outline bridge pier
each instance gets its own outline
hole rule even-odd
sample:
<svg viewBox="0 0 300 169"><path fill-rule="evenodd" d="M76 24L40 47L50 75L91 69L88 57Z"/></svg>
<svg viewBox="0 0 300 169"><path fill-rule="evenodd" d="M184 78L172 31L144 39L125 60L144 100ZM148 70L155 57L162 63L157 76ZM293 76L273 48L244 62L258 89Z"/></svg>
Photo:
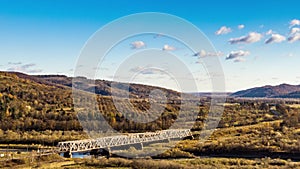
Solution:
<svg viewBox="0 0 300 169"><path fill-rule="evenodd" d="M110 147L107 147L107 154L106 155L107 159L109 159L111 155L111 151Z"/></svg>
<svg viewBox="0 0 300 169"><path fill-rule="evenodd" d="M105 148L102 148L98 149L94 149L90 151L90 155L92 155L96 158L99 156L106 156L107 159L109 159L111 152L110 148L104 149Z"/></svg>
<svg viewBox="0 0 300 169"><path fill-rule="evenodd" d="M72 158L72 152L70 150L69 152L65 152L63 153L63 157L68 158Z"/></svg>
<svg viewBox="0 0 300 169"><path fill-rule="evenodd" d="M139 144L135 144L134 146L136 150L143 150L143 143L137 143Z"/></svg>

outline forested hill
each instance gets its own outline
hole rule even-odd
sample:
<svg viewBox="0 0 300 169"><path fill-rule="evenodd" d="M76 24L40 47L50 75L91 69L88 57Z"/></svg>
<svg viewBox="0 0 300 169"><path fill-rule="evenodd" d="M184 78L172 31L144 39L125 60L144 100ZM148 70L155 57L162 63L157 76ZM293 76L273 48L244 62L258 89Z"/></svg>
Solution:
<svg viewBox="0 0 300 169"><path fill-rule="evenodd" d="M55 130L65 130L65 126L71 126L67 129L81 129L80 124L75 120L76 116L74 113L71 95L72 91L70 89L63 86L52 85L49 83L24 74L16 73L0 72L0 129L5 130L20 130L24 131L35 130L44 130L48 129Z"/></svg>
<svg viewBox="0 0 300 169"><path fill-rule="evenodd" d="M255 97L274 98L300 98L300 85L294 85L284 84L280 84L282 85L272 86L268 85L266 86L253 88L236 92L232 94L231 95L231 96L236 97Z"/></svg>
<svg viewBox="0 0 300 169"><path fill-rule="evenodd" d="M0 72L0 129L5 130L38 131L52 130L54 131L83 130L77 119L77 116L74 110L72 95L72 88L70 87L72 83L72 78L59 75L51 75L33 76L15 72ZM103 111L105 116L109 122L115 123L116 120L120 122L116 127L123 130L131 131L135 127L125 124L127 123L122 115L116 115L119 113L114 106L114 105L110 96L110 82L97 79L95 87L98 94L99 108ZM152 89L160 89L164 91L170 96L171 100L177 98L179 93L174 91L157 87L134 84L130 84L131 99L139 98L133 101L133 104L137 106L140 111L149 109L149 102L142 98L146 98ZM172 113L176 113L178 108L174 105L170 105L165 110L166 114L161 117L171 120L177 118L173 114L171 119L169 117ZM121 87L113 89L124 93L122 86L125 83L119 83ZM160 119L154 122L161 125L161 119ZM157 129L152 126L148 127L154 130ZM87 92L90 88L86 88Z"/></svg>
<svg viewBox="0 0 300 169"><path fill-rule="evenodd" d="M159 87L139 84L131 84L114 82L116 85L113 87L111 87L112 82L111 81L103 80L98 80L90 81L90 84L88 79L85 79L85 84L81 85L80 89L91 92L95 92L97 94L105 96L111 96L113 90L116 93L120 94L124 93L128 90L129 90L131 99L132 98L147 98L150 92L154 90L154 89L158 89L164 92L168 98L178 99L179 95L181 94L175 91ZM44 75L32 76L26 75L19 73L16 74L16 75L23 78L23 77L28 78L36 82L45 84L50 85L72 87L72 82L73 78L62 75ZM85 77L81 77L79 78L83 78Z"/></svg>

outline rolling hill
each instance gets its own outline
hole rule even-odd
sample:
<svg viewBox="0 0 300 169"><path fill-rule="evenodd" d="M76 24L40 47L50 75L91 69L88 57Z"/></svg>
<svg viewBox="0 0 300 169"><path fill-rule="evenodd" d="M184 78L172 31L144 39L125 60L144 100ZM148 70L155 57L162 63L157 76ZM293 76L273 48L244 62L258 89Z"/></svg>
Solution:
<svg viewBox="0 0 300 169"><path fill-rule="evenodd" d="M1 130L24 131L44 131L48 130L55 131L62 131L67 130L82 131L82 127L77 118L79 113L74 110L74 104L72 94L72 78L61 75L44 75L34 76L16 72L0 72L0 136ZM142 130L149 131L166 128L172 124L177 117L180 102L177 102L180 93L175 91L158 87L136 84L130 84L113 82L101 80L91 81L80 76L78 79L85 79L85 81L91 83L84 83L80 88L87 92L81 92L81 96L78 98L82 104L86 105L83 111L83 107L80 110L81 119L95 119L99 117L95 111L95 108L90 100L85 98L93 98L92 92L95 88L97 103L97 107L107 121L118 130L123 131L140 132L136 126L143 124L136 124L126 119L123 113L116 108L111 95L111 84L115 83L116 87L112 88L116 93L120 93L118 102L133 115L138 114L145 114L148 118L153 114L144 112L150 108L150 102L149 95L152 90L159 89L166 93L168 100L164 109L162 109L161 117L150 123L143 126ZM130 99L122 98L121 94L125 92L126 87L129 87ZM89 125L94 128L96 126L96 120L94 125Z"/></svg>
<svg viewBox="0 0 300 169"><path fill-rule="evenodd" d="M180 93L176 91L159 87L147 85L130 83L123 83L115 82L104 80L90 80L83 77L76 77L75 87L85 91L95 93L99 95L106 96L111 96L113 91L121 96L128 90L131 98L147 98L152 90L158 89L164 92L168 98L177 99L180 95ZM64 75L28 75L23 73L17 72L1 72L0 70L0 74L3 74L20 78L21 79L28 80L42 85L51 86L67 90L71 90L73 79L72 77L68 77ZM114 82L114 87L111 86Z"/></svg>
<svg viewBox="0 0 300 169"><path fill-rule="evenodd" d="M68 87L72 87L75 83L75 86L73 87L83 89L82 90L98 94L98 95L107 96L111 96L113 91L114 92L121 96L124 95L129 89L130 97L133 98L147 98L152 90L158 89L164 92L168 98L173 98L175 99L179 97L180 93L172 90L159 87L139 84L132 84L115 82L104 80L91 80L87 79L84 77L79 77L75 78L75 80L74 84L73 83L73 78L62 75L39 75L37 76L33 76L33 80L37 81L36 80L48 83L49 84L60 85ZM115 84L112 86L113 82Z"/></svg>
<svg viewBox="0 0 300 169"><path fill-rule="evenodd" d="M236 97L249 97L256 98L254 97L261 98L300 98L300 85L293 85L285 84L281 84L276 86L271 86L269 85L261 87L257 87L240 91L233 93L229 96Z"/></svg>
<svg viewBox="0 0 300 169"><path fill-rule="evenodd" d="M75 83L77 86L73 86L75 87L80 86L80 89L90 92L94 92L99 95L106 96L111 96L113 91L121 95L125 93L128 87L130 94L130 98L147 98L152 90L158 89L166 93L168 98L177 99L180 97L180 93L176 91L159 87L147 85L139 84L132 84L115 82L104 80L100 80L90 81L83 77L78 77L78 79L84 79L85 82L84 85L80 85L80 82ZM232 97L267 98L300 98L300 85L281 84L276 86L267 85L265 86L252 88L231 93L219 93L219 95L226 95ZM73 78L62 75L37 75L33 76L22 73L16 72L0 72L1 73L6 73L15 75L20 78L29 80L39 84L50 86L54 86L58 88L69 89L72 87L72 82ZM212 93L203 93L192 93L191 96L203 97L204 96L210 96ZM115 83L114 87L111 87L112 83Z"/></svg>

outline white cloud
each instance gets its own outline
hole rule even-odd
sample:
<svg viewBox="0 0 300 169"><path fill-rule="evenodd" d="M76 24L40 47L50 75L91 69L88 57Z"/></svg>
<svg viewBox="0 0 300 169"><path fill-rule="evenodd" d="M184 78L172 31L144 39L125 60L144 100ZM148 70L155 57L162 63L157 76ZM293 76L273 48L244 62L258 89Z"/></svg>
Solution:
<svg viewBox="0 0 300 169"><path fill-rule="evenodd" d="M262 35L262 34L255 32L250 32L248 35L237 38L231 38L229 41L230 44L234 44L247 43L254 43L260 41L263 36Z"/></svg>
<svg viewBox="0 0 300 169"><path fill-rule="evenodd" d="M226 60L229 60L234 59L236 63L237 62L238 62L242 60L241 58L244 56L250 55L250 52L248 51L240 50L238 51L232 51L227 55Z"/></svg>
<svg viewBox="0 0 300 169"><path fill-rule="evenodd" d="M159 74L162 72L157 69L152 68L150 67L146 67L139 66L135 67L129 70L136 73L147 75L148 73L148 75L153 74Z"/></svg>
<svg viewBox="0 0 300 169"><path fill-rule="evenodd" d="M132 49L138 49L146 46L146 44L142 41L136 41L131 43Z"/></svg>
<svg viewBox="0 0 300 169"><path fill-rule="evenodd" d="M274 33L273 30L272 31L271 29L267 31L266 34L266 35L270 35Z"/></svg>
<svg viewBox="0 0 300 169"><path fill-rule="evenodd" d="M41 73L42 71L42 69L34 69L30 70L27 70L27 73Z"/></svg>
<svg viewBox="0 0 300 169"><path fill-rule="evenodd" d="M290 30L290 34L294 34L298 32L300 32L300 28L297 28L295 27Z"/></svg>
<svg viewBox="0 0 300 169"><path fill-rule="evenodd" d="M36 66L36 64L32 63L28 64L25 64L20 67L24 69L25 69Z"/></svg>
<svg viewBox="0 0 300 169"><path fill-rule="evenodd" d="M205 57L216 56L223 56L224 54L223 53L219 51L215 52L208 52L204 50L201 50L201 51L194 54L193 56Z"/></svg>
<svg viewBox="0 0 300 169"><path fill-rule="evenodd" d="M22 64L22 62L8 62L9 65L18 65Z"/></svg>
<svg viewBox="0 0 300 169"><path fill-rule="evenodd" d="M238 63L239 62L243 62L247 60L244 58L239 57L235 59L234 62Z"/></svg>
<svg viewBox="0 0 300 169"><path fill-rule="evenodd" d="M42 72L42 69L29 69L36 66L36 64L30 63L31 64L26 64L19 66L11 67L6 70L9 71L16 71L20 72L33 73L38 73Z"/></svg>
<svg viewBox="0 0 300 169"><path fill-rule="evenodd" d="M294 53L289 53L285 56L292 57L294 56Z"/></svg>
<svg viewBox="0 0 300 169"><path fill-rule="evenodd" d="M241 24L242 25L238 25L238 29L242 29L245 28L245 25Z"/></svg>
<svg viewBox="0 0 300 169"><path fill-rule="evenodd" d="M279 43L286 40L286 37L282 35L278 34L272 34L270 38L265 41L265 44L274 43Z"/></svg>
<svg viewBox="0 0 300 169"><path fill-rule="evenodd" d="M223 25L220 29L215 32L216 35L228 34L229 33L232 31L231 28L224 26Z"/></svg>
<svg viewBox="0 0 300 169"><path fill-rule="evenodd" d="M292 43L296 41L299 41L300 39L300 33L297 32L297 33L291 35L288 39L288 41Z"/></svg>
<svg viewBox="0 0 300 169"><path fill-rule="evenodd" d="M293 19L290 23L290 27L297 26L295 25L300 25L300 20L296 19Z"/></svg>
<svg viewBox="0 0 300 169"><path fill-rule="evenodd" d="M163 50L168 51L172 51L176 50L176 48L172 46L165 44L162 49Z"/></svg>

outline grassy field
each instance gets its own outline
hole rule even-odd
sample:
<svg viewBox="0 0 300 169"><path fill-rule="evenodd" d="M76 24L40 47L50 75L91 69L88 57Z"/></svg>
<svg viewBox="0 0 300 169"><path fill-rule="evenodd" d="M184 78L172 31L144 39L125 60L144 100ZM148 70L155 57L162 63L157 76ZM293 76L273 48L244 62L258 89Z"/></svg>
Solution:
<svg viewBox="0 0 300 169"><path fill-rule="evenodd" d="M300 108L300 104L287 104L288 107L293 108L299 109Z"/></svg>
<svg viewBox="0 0 300 169"><path fill-rule="evenodd" d="M135 159L113 158L108 159L104 158L100 158L96 159L95 158L87 159L66 159L56 155L52 155L47 157L36 158L32 160L15 160L1 161L1 168L11 168L12 166L15 168L46 168L44 169L53 168L51 169L60 168L76 169L79 168L119 168L126 169L124 168L142 169L140 168L148 169L165 168L163 169L198 168L252 168L258 168L256 169L265 168L300 168L300 162L294 162L290 160L274 159L267 158L255 159L229 158L204 158L182 159L166 159L162 160L146 159Z"/></svg>
<svg viewBox="0 0 300 169"><path fill-rule="evenodd" d="M185 140L181 141L173 148L156 157L150 158L135 159L117 158L115 157L108 159L102 157L86 159L69 159L61 157L55 154L48 156L38 156L36 151L20 153L15 152L13 156L9 158L5 157L0 158L0 164L1 168L30 168L117 168L171 168L258 168L300 168L300 162L295 161L288 158L283 159L266 157L259 157L259 153L268 152L276 153L277 152L290 152L291 149L297 149L299 144L298 134L300 133L300 129L292 128L285 128L282 130L280 126L284 120L273 120L275 121L262 122L250 125L222 128L216 129L209 139L205 141L197 140ZM233 155L237 152L243 152L247 154L249 150L256 151L257 158L254 153L253 157L242 158L237 156L235 157L207 157L210 155L218 153L229 154ZM165 147L152 144L153 150ZM25 148L27 145L10 145L12 147ZM132 153L136 154L143 153L133 149ZM40 147L33 144L33 148ZM195 131L194 135L200 132ZM2 145L1 147L6 147L7 145Z"/></svg>

